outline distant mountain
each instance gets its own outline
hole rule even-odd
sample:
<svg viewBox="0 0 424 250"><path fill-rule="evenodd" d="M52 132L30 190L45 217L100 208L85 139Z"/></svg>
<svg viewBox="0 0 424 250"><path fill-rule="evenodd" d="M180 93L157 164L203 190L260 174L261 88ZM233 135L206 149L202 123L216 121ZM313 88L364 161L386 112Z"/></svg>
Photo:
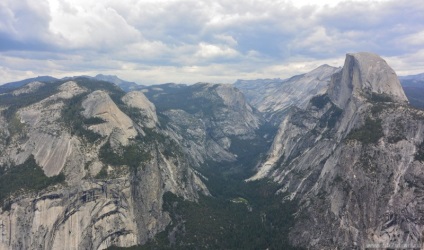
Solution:
<svg viewBox="0 0 424 250"><path fill-rule="evenodd" d="M400 81L406 80L419 81L424 81L424 73L420 73L422 74L413 75L403 76L399 76Z"/></svg>
<svg viewBox="0 0 424 250"><path fill-rule="evenodd" d="M286 112L293 105L298 107L305 108L311 98L315 95L324 93L327 89L331 75L340 70L340 68L332 67L328 65L323 65L308 73L291 77L291 78L283 80L279 79L238 80L233 84L243 92L250 103L258 110L265 113L266 118L277 124L283 119Z"/></svg>
<svg viewBox="0 0 424 250"><path fill-rule="evenodd" d="M95 76L94 79L105 81L113 83L117 85L123 90L127 92L140 89L144 86L136 83L123 80L114 75L107 75L99 74Z"/></svg>
<svg viewBox="0 0 424 250"><path fill-rule="evenodd" d="M380 56L370 53L347 54L344 67L339 68L323 65L308 73L284 79L238 80L234 85L203 83L188 85L170 83L151 86L144 86L107 75L69 77L61 79L39 77L7 84L0 96L0 249L112 249L143 245L142 249L289 249L293 246L309 249L367 249L371 244L393 249L400 244L422 249L424 222L424 112L409 105L396 74ZM420 75L400 78L411 104L424 99L418 90L424 90Z"/></svg>
<svg viewBox="0 0 424 250"><path fill-rule="evenodd" d="M114 84L118 86L126 92L142 89L141 88L145 87L136 83L123 80L114 75L107 75L99 74L94 77L84 75L84 76L65 77L61 79L49 76L41 76L33 78L29 78L24 80L13 82L6 83L0 86L0 93L2 93L19 88L29 83L36 82L52 83L58 80L67 81L82 77L87 78L91 78L97 80L109 82Z"/></svg>
<svg viewBox="0 0 424 250"><path fill-rule="evenodd" d="M424 109L424 73L421 73L421 74L405 76L400 76L399 79L406 95L412 106L419 108Z"/></svg>
<svg viewBox="0 0 424 250"><path fill-rule="evenodd" d="M18 88L23 86L29 83L34 82L42 82L49 83L55 81L59 79L49 76L37 76L39 77L25 79L25 80L18 81L6 83L7 84L0 85L0 93Z"/></svg>
<svg viewBox="0 0 424 250"><path fill-rule="evenodd" d="M233 150L235 145L241 141L250 141L254 140L259 143L262 138L257 136L256 131L260 126L260 116L246 101L244 95L232 85L228 84L221 84L199 83L193 85L173 84L172 83L145 87L142 91L147 97L156 107L161 119L168 122L164 123L171 132L170 135L184 145L188 154L195 158L194 165L200 165L210 160L219 161L236 161L237 157L241 158L241 153Z"/></svg>

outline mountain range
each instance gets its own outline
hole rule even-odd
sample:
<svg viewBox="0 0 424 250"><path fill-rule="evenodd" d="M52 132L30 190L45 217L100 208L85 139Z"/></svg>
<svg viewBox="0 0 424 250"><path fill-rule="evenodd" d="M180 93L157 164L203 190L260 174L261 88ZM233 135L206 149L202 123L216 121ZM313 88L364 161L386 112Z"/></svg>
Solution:
<svg viewBox="0 0 424 250"><path fill-rule="evenodd" d="M62 78L41 77L0 85L0 249L312 249L350 249L410 247L423 248L424 215L424 113L419 90L424 90L423 75L399 77L381 57L371 53L348 53L343 67L321 66L311 72L286 79L239 80L234 84L197 83L193 85L171 84L145 86L104 75Z"/></svg>

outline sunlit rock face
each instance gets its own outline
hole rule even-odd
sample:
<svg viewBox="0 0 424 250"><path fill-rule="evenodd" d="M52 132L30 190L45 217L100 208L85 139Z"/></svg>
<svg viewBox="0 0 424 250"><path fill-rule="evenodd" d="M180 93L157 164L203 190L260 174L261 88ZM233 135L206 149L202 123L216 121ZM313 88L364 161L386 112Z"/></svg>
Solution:
<svg viewBox="0 0 424 250"><path fill-rule="evenodd" d="M78 80L47 85L41 84L30 84L3 96L12 100L11 104L1 106L4 115L0 116L0 126L3 131L0 136L0 147L2 151L0 163L4 170L20 167L32 156L46 177L54 178L62 174L65 180L36 191L22 189L9 194L0 209L0 249L104 249L112 245L124 247L142 244L163 230L170 222L170 217L162 208L162 197L165 192L171 192L188 200L195 201L201 194L209 196L209 191L189 162L190 157L185 154L179 144L166 135L166 131L158 129L159 124L154 105L140 92L123 93L104 83L98 88L96 80ZM14 105L13 100L17 101L24 95L28 99Z"/></svg>
<svg viewBox="0 0 424 250"><path fill-rule="evenodd" d="M286 194L286 199L299 199L300 209L296 215L297 221L290 235L292 244L316 249L335 248L363 248L381 243L383 247L395 246L400 243L413 247L422 248L422 234L424 227L422 217L424 205L423 185L424 175L422 158L424 133L424 112L410 107L394 72L381 57L370 53L347 54L343 69L333 75L327 93L312 98L306 109L293 108L281 125L266 159L258 167L258 171L250 180L270 178L281 185L280 191Z"/></svg>
<svg viewBox="0 0 424 250"><path fill-rule="evenodd" d="M76 78L72 81L49 84L30 84L5 95L14 100L25 94L29 100L16 107L12 104L1 106L2 110L10 112L8 116L0 116L0 126L5 132L1 134L0 147L4 152L0 157L0 163L5 168L16 168L24 164L33 156L35 162L47 177L55 178L62 174L65 180L35 191L27 190L12 193L6 198L0 211L0 249L105 249L112 245L124 247L143 244L160 232L171 222L171 217L162 209L164 193L171 192L189 201L196 201L200 195L210 195L203 176L195 169L209 161L222 162L232 162L238 157L230 151L232 140L254 139L262 119L245 100L243 94L231 85L209 84L198 84L188 91L189 96L185 98L186 104L178 103L165 110L161 105L160 110L140 91L124 93L112 85L89 78Z"/></svg>
<svg viewBox="0 0 424 250"><path fill-rule="evenodd" d="M134 91L127 93L122 99L123 102L130 107L136 108L145 119L144 118L145 124L142 124L148 128L154 128L158 123L158 118L156 113L156 109L153 103L150 102L141 91Z"/></svg>
<svg viewBox="0 0 424 250"><path fill-rule="evenodd" d="M406 103L407 99L400 84L398 77L392 68L382 58L375 54L363 52L361 53L347 54L344 66L342 71L334 75L331 82L328 93L332 101L341 108L345 107L351 98L356 98L362 100L374 94L383 94L391 98L397 102L402 102Z"/></svg>
<svg viewBox="0 0 424 250"><path fill-rule="evenodd" d="M171 217L163 208L163 194L170 192L189 201L197 201L201 195L209 196L208 177L200 174L207 167L212 172L218 164L221 170L232 164L240 164L238 152L253 148L258 155L242 163L255 166L258 158L257 172L246 181L266 179L274 181L285 198L299 202L295 225L291 228L290 240L293 245L314 249L361 249L383 243L382 247L392 247L399 243L421 247L423 227L424 197L424 112L410 107L394 72L381 57L370 53L347 54L343 69L324 65L308 73L285 80L239 81L236 85L201 83L190 85L165 84L156 86L140 86L138 91L125 93L114 85L91 78L75 78L71 81L35 82L0 94L0 179L13 185L6 177L33 161L27 175L20 173L33 186L15 189L8 193L0 193L0 249L103 249L113 246L127 247L145 243L171 224ZM259 145L264 148L259 151L251 145ZM265 155L259 154L269 148Z"/></svg>

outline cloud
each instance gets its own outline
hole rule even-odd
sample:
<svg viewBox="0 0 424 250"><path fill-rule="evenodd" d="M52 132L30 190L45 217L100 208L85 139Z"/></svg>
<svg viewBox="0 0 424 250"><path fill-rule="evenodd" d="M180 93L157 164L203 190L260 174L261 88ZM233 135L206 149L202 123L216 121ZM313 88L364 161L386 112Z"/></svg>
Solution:
<svg viewBox="0 0 424 250"><path fill-rule="evenodd" d="M385 56L398 72L419 73L422 69L421 58L414 55L422 55L424 48L424 6L420 0L387 0L357 1L329 0L318 1L260 0L233 1L219 0L106 0L102 1L86 0L41 0L36 2L29 0L5 0L0 2L0 76L4 81L17 80L29 74L39 75L46 74L56 76L105 73L116 74L125 79L143 83L217 81L222 82L232 82L240 78L283 78L308 71L324 63L336 66L342 65L344 55L349 52L362 51L371 51Z"/></svg>
<svg viewBox="0 0 424 250"><path fill-rule="evenodd" d="M211 59L218 58L221 60L225 58L232 58L237 56L238 52L235 50L227 46L220 46L211 44L203 43L203 42L199 44L199 46L198 50L195 55L195 56L204 59Z"/></svg>
<svg viewBox="0 0 424 250"><path fill-rule="evenodd" d="M418 48L409 43L398 43L403 39L424 29L424 16L422 15L424 7L421 1L414 0L410 1L401 0L395 1L375 2L371 4L367 2L352 3L348 2L343 2L333 8L332 11L323 11L319 17L319 24L325 27L332 36L337 37L345 37L354 42L361 42L356 45L351 45L345 49L363 50L366 49L385 56L393 56L397 54L410 53ZM350 38L348 34L356 34L357 37Z"/></svg>
<svg viewBox="0 0 424 250"><path fill-rule="evenodd" d="M8 0L0 1L0 51L4 51L17 49L34 50L46 50L49 44L49 38L50 36L48 28L50 20L50 16L48 11L45 10L48 8L48 3L43 0L38 1L24 0L20 1Z"/></svg>
<svg viewBox="0 0 424 250"><path fill-rule="evenodd" d="M52 20L49 25L49 29L54 37L61 38L56 40L59 46L65 49L80 49L103 50L112 50L117 46L121 46L133 42L139 41L142 37L139 31L135 28L127 23L124 17L119 14L116 10L106 5L103 5L98 2L90 1L82 1L80 6L72 6L69 2L61 0L50 0L50 11Z"/></svg>

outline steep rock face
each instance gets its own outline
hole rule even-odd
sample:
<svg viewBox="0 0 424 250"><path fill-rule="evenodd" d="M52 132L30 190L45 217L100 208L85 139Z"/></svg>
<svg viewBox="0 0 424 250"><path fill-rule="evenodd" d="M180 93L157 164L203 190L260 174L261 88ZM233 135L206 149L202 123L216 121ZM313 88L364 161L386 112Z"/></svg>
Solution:
<svg viewBox="0 0 424 250"><path fill-rule="evenodd" d="M163 113L165 115L173 122L168 124L169 134L182 143L182 144L188 153L189 151L194 163L199 164L203 163L208 159L212 159L216 161L235 161L235 155L228 151L231 141L226 136L225 138L222 132L218 135L214 134L215 138L218 137L218 141L214 140L208 133L208 124L202 119L197 118L183 110L169 110Z"/></svg>
<svg viewBox="0 0 424 250"><path fill-rule="evenodd" d="M44 83L49 82L49 83L57 81L58 79L55 78L50 76L38 76L38 77L26 79L21 81L11 82L3 84L0 87L0 93L9 92L12 90L17 89L27 84L34 82L42 82Z"/></svg>
<svg viewBox="0 0 424 250"><path fill-rule="evenodd" d="M223 131L227 136L234 135L247 135L253 133L255 129L259 128L259 120L258 116L254 114L252 107L247 103L242 93L230 85L220 85L216 87L216 92L218 96L222 99L224 104L226 107L221 110L215 112L216 117L216 121ZM240 119L241 123L237 124L234 119ZM209 85L208 88L214 88L214 85ZM228 119L233 116L233 119Z"/></svg>
<svg viewBox="0 0 424 250"><path fill-rule="evenodd" d="M387 64L382 58L375 54L363 52L364 53L347 54L343 70L337 74L333 76L328 93L332 101L337 105L342 108L346 106L350 98L357 98L361 100L374 94L383 94L398 102L407 102L407 99L400 84L399 80L395 72Z"/></svg>
<svg viewBox="0 0 424 250"><path fill-rule="evenodd" d="M104 120L104 123L97 124L89 126L89 129L103 136L109 136L112 132L116 135L116 139L123 145L128 145L128 139L133 138L137 135L137 131L134 128L133 122L126 114L122 112L112 100L107 93L103 91L98 90L89 94L86 99L82 103L82 107L85 109L82 113L85 117L90 118L96 117Z"/></svg>
<svg viewBox="0 0 424 250"><path fill-rule="evenodd" d="M233 139L238 139L242 140L255 138L256 132L260 125L260 117L246 101L242 93L231 85L219 84L198 83L190 86L169 84L146 88L144 92L155 105L158 111L159 117L162 117L166 126L168 135L178 141L183 147L186 153L191 157L193 164L200 165L204 163L208 160L217 161L235 161L237 157L230 149Z"/></svg>
<svg viewBox="0 0 424 250"><path fill-rule="evenodd" d="M311 97L315 95L324 93L327 89L331 76L341 69L325 65L323 65L308 73L283 80L278 79L268 80L255 80L251 81L241 80L237 81L234 85L242 91L253 106L260 111L265 113L265 116L270 120L275 119L275 122L279 123L284 116L281 113L285 114L291 106L296 106L303 109L306 107Z"/></svg>
<svg viewBox="0 0 424 250"><path fill-rule="evenodd" d="M170 221L169 215L162 211L162 195L168 191L191 200L196 199L199 192L208 194L206 187L193 171L188 169L184 159L165 157L161 152L145 163L138 173L130 173L126 167L114 167L109 172L118 176L107 180L84 180L74 186L56 186L36 195L29 194L16 200L9 211L1 211L0 216L0 249L104 249L112 245L127 247L144 243L159 232L163 231ZM164 149L157 149L160 152Z"/></svg>
<svg viewBox="0 0 424 250"><path fill-rule="evenodd" d="M74 187L66 189L62 188L42 194L35 198L24 198L13 204L11 209L1 214L2 236L0 245L0 249L102 249L108 246L110 242L119 243L125 246L130 246L137 243L137 229L134 221L135 217L131 209L132 205L130 187L128 181L123 178L109 183L99 183L82 182L80 187Z"/></svg>
<svg viewBox="0 0 424 250"><path fill-rule="evenodd" d="M99 74L95 76L94 79L110 82L115 84L121 88L123 90L127 92L137 90L141 88L142 88L142 86L134 82L129 82L121 79L114 75L107 75Z"/></svg>
<svg viewBox="0 0 424 250"><path fill-rule="evenodd" d="M3 150L0 159L1 175L6 175L19 164L24 164L32 154L46 176L64 175L65 181L42 189L19 189L7 194L1 193L0 224L0 249L104 249L112 245L124 247L144 243L166 227L170 221L169 215L162 208L162 197L165 192L171 192L188 200L196 200L200 194L209 195L208 190L191 166L180 145L166 135L164 131L154 128L144 131L140 130L147 124L156 124L157 121L148 121L149 118L139 119L141 114L132 112L131 106L119 101L126 95L111 85L83 78L78 78L65 83L60 82L40 87L32 93L24 93L26 100L20 104L15 101L20 97L8 92L0 102L1 106L0 127L5 128L5 133L1 134L0 146ZM148 110L153 111L155 106L150 105Z"/></svg>
<svg viewBox="0 0 424 250"><path fill-rule="evenodd" d="M155 106L148 100L142 92L138 91L134 91L127 93L122 99L123 102L130 107L132 107L138 109L140 113L143 117L145 117L143 120L143 125L147 127L148 128L154 128L158 123L158 119Z"/></svg>
<svg viewBox="0 0 424 250"><path fill-rule="evenodd" d="M8 125L14 127L11 137L14 143L10 143L6 150L6 154L2 154L3 162L12 162L16 164L21 164L32 154L47 176L52 176L60 173L72 151L80 146L77 140L72 139L70 134L62 128L58 120L61 115L61 109L64 104L64 100L69 99L86 91L82 88L78 87L75 82L68 82L59 87L58 92L41 101L21 109L16 113L12 120L12 124ZM13 95L19 90L13 91ZM27 90L26 86L22 89Z"/></svg>
<svg viewBox="0 0 424 250"><path fill-rule="evenodd" d="M298 199L301 210L296 214L297 222L291 233L292 244L306 247L321 248L363 248L382 243L381 247L390 247L405 243L412 247L421 247L424 223L420 215L424 206L423 186L419 184L423 177L423 165L421 156L424 134L423 112L407 106L405 96L393 71L383 60L374 54L364 53L348 54L342 71L333 76L328 94L317 96L311 99L306 110L294 108L281 125L278 133L264 163L260 165L257 174L251 180L267 177L282 185L280 191L287 194L287 199Z"/></svg>

